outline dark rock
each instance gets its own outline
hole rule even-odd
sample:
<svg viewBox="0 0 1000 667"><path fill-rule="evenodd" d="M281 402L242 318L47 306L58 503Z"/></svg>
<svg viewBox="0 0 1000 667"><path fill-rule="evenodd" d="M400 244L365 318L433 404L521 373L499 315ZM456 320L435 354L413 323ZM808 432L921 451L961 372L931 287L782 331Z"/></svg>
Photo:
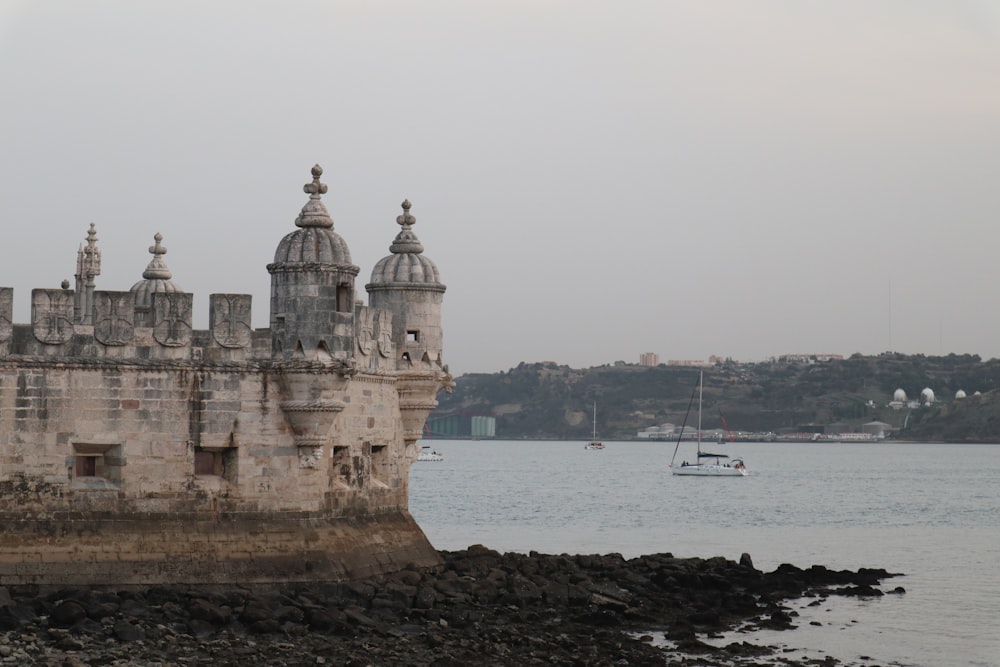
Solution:
<svg viewBox="0 0 1000 667"><path fill-rule="evenodd" d="M145 633L141 628L124 619L119 619L114 624L113 631L118 640L124 642L129 642L138 641L145 638Z"/></svg>
<svg viewBox="0 0 1000 667"><path fill-rule="evenodd" d="M213 637L216 633L216 626L209 621L196 618L192 618L187 624L189 634L199 640L204 640ZM146 636L149 636L149 631Z"/></svg>
<svg viewBox="0 0 1000 667"><path fill-rule="evenodd" d="M275 619L271 618L254 621L249 626L250 633L259 634L277 634L282 632L282 624Z"/></svg>
<svg viewBox="0 0 1000 667"><path fill-rule="evenodd" d="M433 587L428 585L421 585L418 589L413 602L413 607L416 609L431 609L434 605L436 597L436 593Z"/></svg>
<svg viewBox="0 0 1000 667"><path fill-rule="evenodd" d="M88 617L87 616L86 610L82 604L73 600L66 600L59 603L53 608L49 619L51 624L57 627L70 627Z"/></svg>
<svg viewBox="0 0 1000 667"><path fill-rule="evenodd" d="M842 588L830 590L832 593L843 596L864 597L879 597L883 595L882 591L869 585L859 585L857 586L847 586Z"/></svg>
<svg viewBox="0 0 1000 667"><path fill-rule="evenodd" d="M191 618L206 621L217 626L228 624L232 619L232 611L229 607L219 606L207 600L198 598L191 601L188 608L188 612Z"/></svg>
<svg viewBox="0 0 1000 667"><path fill-rule="evenodd" d="M733 629L793 628L794 612L781 605L805 595L843 594L870 595L888 574L885 570L834 571L819 565L804 570L787 564L768 574L755 570L747 555L739 563L723 558L675 558L669 554L654 554L626 560L620 554L588 555L501 554L479 545L461 552L441 552L443 566L433 570L406 569L394 574L358 581L249 592L234 588L161 587L117 592L69 589L46 595L10 589L8 605L0 592L0 633L6 626L34 643L39 664L57 666L67 651L78 651L83 665L198 663L289 666L298 664L375 665L416 664L440 667L475 665L664 665L750 664L757 655L747 642L716 649L701 640ZM670 651L687 656L671 663L649 637L662 632L678 646ZM799 667L808 663L782 659L785 667Z"/></svg>
<svg viewBox="0 0 1000 667"><path fill-rule="evenodd" d="M135 598L123 600L120 605L118 611L123 614L135 618L144 618L150 616L150 611L146 603Z"/></svg>
<svg viewBox="0 0 1000 667"><path fill-rule="evenodd" d="M10 607L5 606L0 608L0 632L5 632L18 629L21 625L21 620L11 612Z"/></svg>
<svg viewBox="0 0 1000 667"><path fill-rule="evenodd" d="M307 620L310 628L316 631L325 632L330 632L346 624L347 617L343 612L325 609L310 610L307 616Z"/></svg>

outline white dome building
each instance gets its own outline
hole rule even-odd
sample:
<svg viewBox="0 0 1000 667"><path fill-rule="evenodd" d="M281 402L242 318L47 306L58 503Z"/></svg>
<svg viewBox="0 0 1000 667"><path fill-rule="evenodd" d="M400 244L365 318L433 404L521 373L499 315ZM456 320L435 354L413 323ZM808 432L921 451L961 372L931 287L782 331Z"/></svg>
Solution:
<svg viewBox="0 0 1000 667"><path fill-rule="evenodd" d="M933 391L929 388L924 388L920 394L920 399L922 403L929 404L935 402L935 396Z"/></svg>
<svg viewBox="0 0 1000 667"><path fill-rule="evenodd" d="M906 393L902 388L898 388L894 393L893 398L893 402L905 403L908 399Z"/></svg>
<svg viewBox="0 0 1000 667"><path fill-rule="evenodd" d="M963 399L967 397L967 395L965 391L961 389L960 389L955 393L955 398L956 400Z"/></svg>

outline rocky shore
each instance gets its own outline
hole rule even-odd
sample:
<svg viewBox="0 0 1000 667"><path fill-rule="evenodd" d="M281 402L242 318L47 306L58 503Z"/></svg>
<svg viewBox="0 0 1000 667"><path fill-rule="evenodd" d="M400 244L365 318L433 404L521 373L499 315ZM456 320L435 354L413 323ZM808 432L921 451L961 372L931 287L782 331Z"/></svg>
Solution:
<svg viewBox="0 0 1000 667"><path fill-rule="evenodd" d="M716 648L700 640L737 627L793 629L796 615L783 603L806 596L879 596L881 583L894 575L883 570L835 571L817 565L804 570L787 564L768 574L755 569L748 554L736 562L722 558L677 558L665 553L625 560L619 555L559 555L500 553L476 545L464 551L442 552L444 567L434 571L411 569L371 580L334 584L318 584L278 590L213 589L178 587L137 590L64 590L52 592L0 588L0 665L63 667L144 665L149 667L212 666L387 665L518 665L837 665L836 658L797 662L743 641Z"/></svg>

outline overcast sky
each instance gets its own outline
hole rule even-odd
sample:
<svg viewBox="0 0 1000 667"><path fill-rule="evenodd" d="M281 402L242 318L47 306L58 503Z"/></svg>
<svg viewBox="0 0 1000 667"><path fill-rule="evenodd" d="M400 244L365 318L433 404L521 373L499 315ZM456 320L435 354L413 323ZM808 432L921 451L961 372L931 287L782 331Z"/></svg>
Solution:
<svg viewBox="0 0 1000 667"><path fill-rule="evenodd" d="M29 322L30 289L72 280L77 248L95 222L104 263L97 289L125 290L142 277L154 233L161 232L175 281L195 295L195 326L207 327L209 293L252 293L256 327L268 324L269 260L306 200L302 189L315 162L325 167L326 203L360 270L358 294L398 230L399 203L410 198L418 235L448 288L444 302L445 358L454 373L491 372L542 359L584 368L656 352L665 360L726 356L751 361L787 353L971 353L1000 358L1000 2L966 0L715 1L460 0L254 1L2 0L0 4L0 285L15 287L15 321Z"/></svg>

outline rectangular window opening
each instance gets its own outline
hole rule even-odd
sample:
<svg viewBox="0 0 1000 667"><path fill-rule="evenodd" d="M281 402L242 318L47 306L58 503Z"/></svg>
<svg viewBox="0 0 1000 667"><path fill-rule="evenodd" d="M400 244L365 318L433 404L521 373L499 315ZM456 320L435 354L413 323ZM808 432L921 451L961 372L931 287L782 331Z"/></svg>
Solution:
<svg viewBox="0 0 1000 667"><path fill-rule="evenodd" d="M122 480L122 469L124 465L121 445L110 443L97 443L75 442L71 444L73 449L71 460L69 464L72 480L81 488L115 488L119 486Z"/></svg>
<svg viewBox="0 0 1000 667"><path fill-rule="evenodd" d="M420 338L418 330L407 330L406 337L408 342L419 342Z"/></svg>
<svg viewBox="0 0 1000 667"><path fill-rule="evenodd" d="M195 475L219 475L221 465L219 453L215 451L197 449L195 452L194 464L195 470Z"/></svg>
<svg viewBox="0 0 1000 667"><path fill-rule="evenodd" d="M194 453L194 476L212 476L221 478L232 484L237 484L238 456L238 447L208 448L196 447Z"/></svg>
<svg viewBox="0 0 1000 667"><path fill-rule="evenodd" d="M353 312L354 307L351 289L349 285L342 284L337 286L336 308L337 312Z"/></svg>
<svg viewBox="0 0 1000 667"><path fill-rule="evenodd" d="M96 468L97 456L77 456L75 460L75 477L96 477Z"/></svg>

